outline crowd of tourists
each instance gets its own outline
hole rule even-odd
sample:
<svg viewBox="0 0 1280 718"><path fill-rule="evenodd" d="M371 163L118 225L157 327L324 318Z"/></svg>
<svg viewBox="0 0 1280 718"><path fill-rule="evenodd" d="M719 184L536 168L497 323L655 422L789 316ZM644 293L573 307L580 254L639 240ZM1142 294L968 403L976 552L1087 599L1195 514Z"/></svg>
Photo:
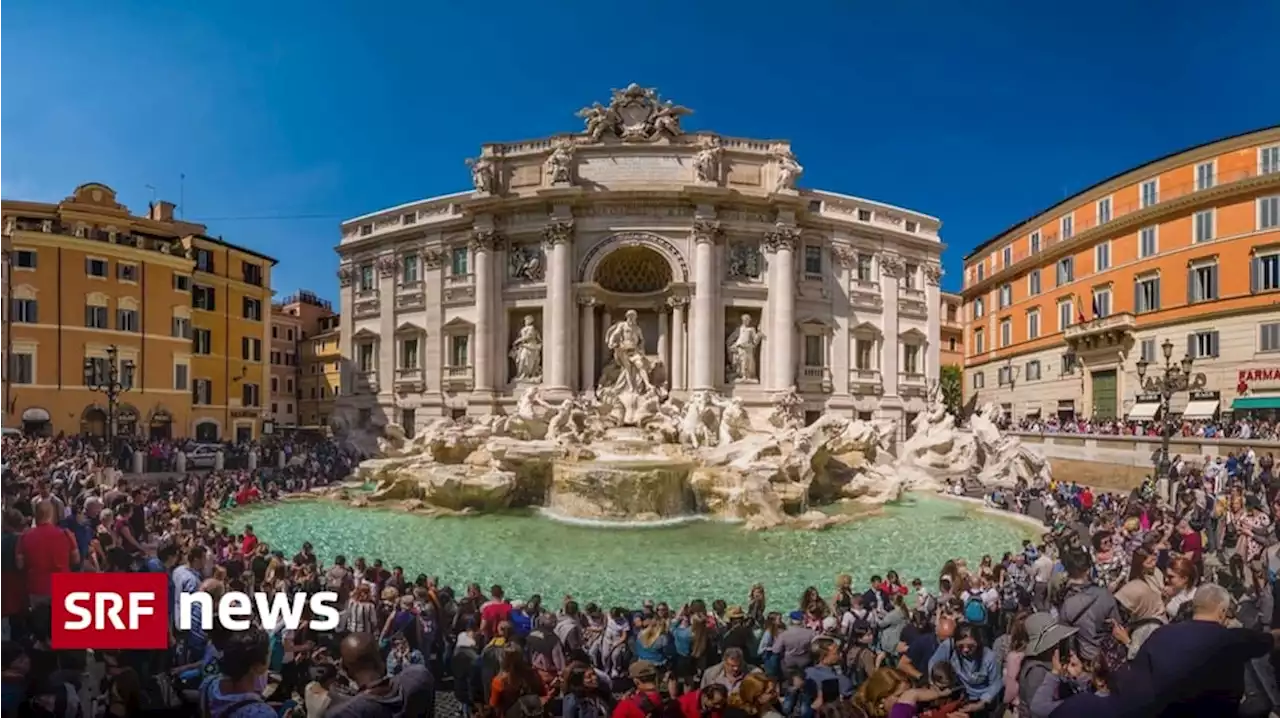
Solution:
<svg viewBox="0 0 1280 718"><path fill-rule="evenodd" d="M1134 420L1111 419L1062 418L1051 416L1047 417L1027 417L1016 421L1009 417L1001 421L1001 428L1031 433L1058 433L1145 437L1158 438L1162 436L1163 423L1155 420L1140 421ZM1172 435L1187 438L1258 440L1274 441L1280 438L1280 422L1258 419L1241 418L1228 421L1174 420Z"/></svg>
<svg viewBox="0 0 1280 718"><path fill-rule="evenodd" d="M1067 483L1027 489L1029 499L1047 508L1044 534L999 556L949 560L933 575L904 578L886 566L862 582L851 578L859 557L832 568L833 584L808 588L801 596L776 596L761 582L745 596L657 597L628 606L602 606L583 597L510 596L501 586L480 587L463 576L410 575L373 557L317 557L309 543L287 553L248 527L218 524L217 511L312 488L344 477L357 456L334 444L320 461L276 469L198 473L154 484L100 483L93 456L72 440L4 439L3 714L25 716L199 715L216 718L478 715L499 718L740 718L842 718L932 716L1269 716L1280 704L1274 663L1275 582L1280 566L1276 477L1251 452L1221 472L1178 461L1174 477L1118 496ZM306 619L296 630L176 630L168 652L56 651L50 650L50 575L62 571L166 572L175 593L336 591L341 599L340 625L333 631L314 630Z"/></svg>

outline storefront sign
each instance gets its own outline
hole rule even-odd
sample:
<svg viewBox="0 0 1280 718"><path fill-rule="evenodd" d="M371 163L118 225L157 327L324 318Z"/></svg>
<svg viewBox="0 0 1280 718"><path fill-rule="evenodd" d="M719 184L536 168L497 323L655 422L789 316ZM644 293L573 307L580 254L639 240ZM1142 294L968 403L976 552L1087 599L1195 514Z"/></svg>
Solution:
<svg viewBox="0 0 1280 718"><path fill-rule="evenodd" d="M129 423L136 422L138 418L138 415L136 410L130 407L121 407L117 409L117 421L123 423Z"/></svg>
<svg viewBox="0 0 1280 718"><path fill-rule="evenodd" d="M1211 401L1216 400L1220 400L1220 392L1216 391L1202 390L1191 391L1189 401L1195 401L1206 400Z"/></svg>
<svg viewBox="0 0 1280 718"><path fill-rule="evenodd" d="M1244 395L1251 389L1256 389L1261 387L1272 388L1280 387L1280 367L1262 367L1264 368L1242 369L1238 371L1237 393Z"/></svg>
<svg viewBox="0 0 1280 718"><path fill-rule="evenodd" d="M1136 398L1136 403L1156 403L1161 401L1161 396L1157 393L1139 393Z"/></svg>
<svg viewBox="0 0 1280 718"><path fill-rule="evenodd" d="M232 418L257 418L259 412L256 410L246 410L243 409L239 410L232 410L230 413Z"/></svg>

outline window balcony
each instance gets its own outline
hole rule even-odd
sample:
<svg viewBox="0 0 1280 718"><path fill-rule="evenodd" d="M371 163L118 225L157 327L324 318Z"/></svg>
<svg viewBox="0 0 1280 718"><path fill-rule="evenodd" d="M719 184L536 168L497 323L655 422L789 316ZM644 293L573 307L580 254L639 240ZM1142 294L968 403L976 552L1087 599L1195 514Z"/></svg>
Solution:
<svg viewBox="0 0 1280 718"><path fill-rule="evenodd" d="M1121 312L1070 326L1064 330L1064 339L1071 348L1078 351L1102 347L1119 345L1133 332L1136 326L1135 314L1128 312Z"/></svg>
<svg viewBox="0 0 1280 718"><path fill-rule="evenodd" d="M445 389L451 391L471 391L474 387L474 371L472 366L449 366L444 369L445 377Z"/></svg>
<svg viewBox="0 0 1280 718"><path fill-rule="evenodd" d="M830 393L833 389L831 375L828 367L814 366L801 366L799 373L799 389L803 392L817 392Z"/></svg>
<svg viewBox="0 0 1280 718"><path fill-rule="evenodd" d="M850 373L849 385L851 394L867 394L878 395L882 393L883 387L881 371L869 369L853 369Z"/></svg>

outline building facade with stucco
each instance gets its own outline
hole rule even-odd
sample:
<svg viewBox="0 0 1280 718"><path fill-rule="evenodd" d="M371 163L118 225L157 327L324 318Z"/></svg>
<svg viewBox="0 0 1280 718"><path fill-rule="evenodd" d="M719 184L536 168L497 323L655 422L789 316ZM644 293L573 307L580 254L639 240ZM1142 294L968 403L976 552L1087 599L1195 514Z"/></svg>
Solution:
<svg viewBox="0 0 1280 718"><path fill-rule="evenodd" d="M785 141L732 138L681 127L688 111L635 84L581 111L583 132L505 144L485 144L470 166L472 189L382 210L343 222L340 248L342 387L339 413L351 424L400 424L411 431L440 416L480 415L508 411L526 388L536 386L551 400L594 389L614 360L612 329L629 322L640 329L652 383L678 398L703 390L741 398L755 421L794 387L810 416L828 410L866 418L907 418L924 408L927 387L939 376L941 223L933 217L882 203L798 186L803 169Z"/></svg>

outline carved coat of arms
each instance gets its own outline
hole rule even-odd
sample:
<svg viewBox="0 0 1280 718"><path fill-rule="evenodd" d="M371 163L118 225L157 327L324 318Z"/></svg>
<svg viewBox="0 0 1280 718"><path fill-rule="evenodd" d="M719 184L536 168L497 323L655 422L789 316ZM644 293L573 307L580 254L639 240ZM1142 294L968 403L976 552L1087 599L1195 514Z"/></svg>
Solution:
<svg viewBox="0 0 1280 718"><path fill-rule="evenodd" d="M596 103L579 111L576 115L584 120L588 142L599 142L607 135L631 142L652 140L662 136L675 137L684 134L679 122L682 117L692 113L689 109L661 99L656 90L649 88L642 88L633 83L624 89L614 91L608 107Z"/></svg>

